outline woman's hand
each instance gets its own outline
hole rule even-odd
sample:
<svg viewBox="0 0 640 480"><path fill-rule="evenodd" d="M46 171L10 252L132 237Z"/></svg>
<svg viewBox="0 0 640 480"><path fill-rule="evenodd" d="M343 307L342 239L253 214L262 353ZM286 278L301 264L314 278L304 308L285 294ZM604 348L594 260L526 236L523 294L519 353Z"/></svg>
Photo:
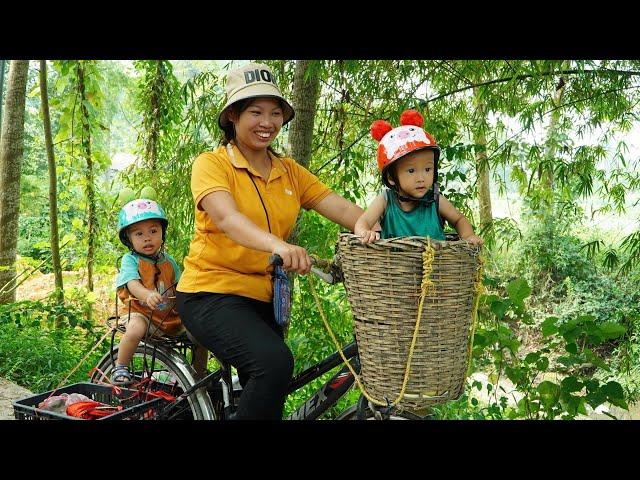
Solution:
<svg viewBox="0 0 640 480"><path fill-rule="evenodd" d="M284 242L273 249L272 253L277 254L282 258L284 270L293 271L302 275L309 273L311 268L311 259L306 250L302 247Z"/></svg>
<svg viewBox="0 0 640 480"><path fill-rule="evenodd" d="M484 240L480 237L474 234L463 239L474 245L481 246L484 244Z"/></svg>

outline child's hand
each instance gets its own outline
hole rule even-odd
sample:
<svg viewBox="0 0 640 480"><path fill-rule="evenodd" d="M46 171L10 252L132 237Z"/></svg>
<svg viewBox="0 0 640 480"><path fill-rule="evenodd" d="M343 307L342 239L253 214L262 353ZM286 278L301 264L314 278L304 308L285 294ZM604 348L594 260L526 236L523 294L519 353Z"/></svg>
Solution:
<svg viewBox="0 0 640 480"><path fill-rule="evenodd" d="M360 241L364 244L370 243L380 239L380 232L371 230L362 229L362 230L358 229L353 233L357 236L360 237Z"/></svg>
<svg viewBox="0 0 640 480"><path fill-rule="evenodd" d="M474 245L481 246L483 245L484 241L482 238L474 234L464 239Z"/></svg>
<svg viewBox="0 0 640 480"><path fill-rule="evenodd" d="M155 291L151 291L145 300L145 302L150 308L155 309L163 302L163 299L159 292Z"/></svg>

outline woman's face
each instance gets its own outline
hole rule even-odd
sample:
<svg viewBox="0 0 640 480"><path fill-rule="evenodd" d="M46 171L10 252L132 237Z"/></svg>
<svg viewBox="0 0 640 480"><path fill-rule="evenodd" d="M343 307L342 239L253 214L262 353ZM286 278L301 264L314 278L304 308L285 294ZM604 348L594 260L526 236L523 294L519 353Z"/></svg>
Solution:
<svg viewBox="0 0 640 480"><path fill-rule="evenodd" d="M230 119L235 125L235 130L236 134L235 138L237 143L252 150L265 150L271 144L278 134L283 124L283 110L278 99L265 97L261 97L251 101L246 109L241 112L236 119L233 113L230 115Z"/></svg>

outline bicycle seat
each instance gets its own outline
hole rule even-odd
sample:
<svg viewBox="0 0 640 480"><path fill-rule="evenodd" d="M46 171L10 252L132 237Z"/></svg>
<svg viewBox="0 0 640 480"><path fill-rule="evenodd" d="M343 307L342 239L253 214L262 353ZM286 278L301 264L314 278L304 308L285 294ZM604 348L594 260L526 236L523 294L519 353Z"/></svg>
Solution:
<svg viewBox="0 0 640 480"><path fill-rule="evenodd" d="M144 340L148 343L164 346L170 349L178 347L189 348L195 348L199 343L193 338L189 332L185 330L182 334L172 336L163 334L150 336ZM124 334L126 331L125 325L119 322L119 317L115 316L112 316L107 319L107 326L111 327L115 327L116 330Z"/></svg>

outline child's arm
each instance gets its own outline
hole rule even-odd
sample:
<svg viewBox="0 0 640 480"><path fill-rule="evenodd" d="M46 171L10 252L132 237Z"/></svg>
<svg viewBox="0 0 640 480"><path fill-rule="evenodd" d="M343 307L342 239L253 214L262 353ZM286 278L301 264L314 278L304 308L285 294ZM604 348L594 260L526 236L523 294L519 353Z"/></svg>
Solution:
<svg viewBox="0 0 640 480"><path fill-rule="evenodd" d="M458 211L452 203L447 200L444 196L440 194L439 205L439 214L454 227L462 239L466 240L475 245L481 245L484 243L483 239L476 235L475 235L472 227L469 221L462 213Z"/></svg>
<svg viewBox="0 0 640 480"><path fill-rule="evenodd" d="M383 195L378 195L363 214L359 218L356 222L354 229L354 235L361 237L361 243L370 243L379 239L381 234L377 231L372 230L372 227L377 224L386 207L386 201Z"/></svg>
<svg viewBox="0 0 640 480"><path fill-rule="evenodd" d="M146 288L139 280L131 280L127 283L127 287L132 295L139 300L146 303L150 308L155 309L158 305L162 303L163 299L159 292L155 290L151 290Z"/></svg>

